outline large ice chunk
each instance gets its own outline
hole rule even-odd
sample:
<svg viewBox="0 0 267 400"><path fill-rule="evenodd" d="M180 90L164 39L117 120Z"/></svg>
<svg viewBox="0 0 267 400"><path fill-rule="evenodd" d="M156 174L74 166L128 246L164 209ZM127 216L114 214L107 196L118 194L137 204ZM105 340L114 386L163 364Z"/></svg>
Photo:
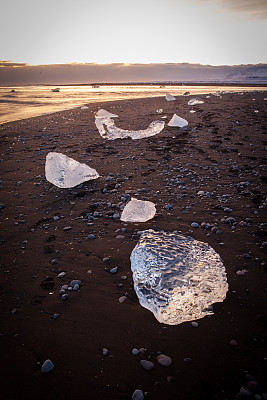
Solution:
<svg viewBox="0 0 267 400"><path fill-rule="evenodd" d="M111 118L118 117L118 115L114 114L111 113L103 109L99 109L95 115L96 117L101 118Z"/></svg>
<svg viewBox="0 0 267 400"><path fill-rule="evenodd" d="M49 152L46 157L45 171L46 179L53 184L58 187L63 188L71 188L83 182L98 178L99 176L96 170L91 168L85 164L77 161L61 153Z"/></svg>
<svg viewBox="0 0 267 400"><path fill-rule="evenodd" d="M193 98L189 100L188 105L195 105L202 104L205 102L200 98Z"/></svg>
<svg viewBox="0 0 267 400"><path fill-rule="evenodd" d="M113 119L107 118L96 117L95 120L96 127L98 128L100 135L104 138L109 140L113 140L118 138L123 139L129 137L131 137L133 140L140 139L155 135L162 131L165 125L165 121L154 121L150 124L148 128L144 130L132 131L121 129L116 127Z"/></svg>
<svg viewBox="0 0 267 400"><path fill-rule="evenodd" d="M131 198L131 201L127 203L123 211L120 219L123 221L128 222L145 222L153 218L156 212L155 204L153 202L147 201L138 200L134 198Z"/></svg>
<svg viewBox="0 0 267 400"><path fill-rule="evenodd" d="M213 313L211 304L223 301L228 290L225 268L219 255L206 243L198 241L191 237L174 233L158 232L151 230L146 230L141 233L139 242L131 253L131 267L133 274L134 287L141 305L151 311L159 322L171 325L202 318Z"/></svg>
<svg viewBox="0 0 267 400"><path fill-rule="evenodd" d="M177 99L172 95L168 93L167 93L165 97L167 101L173 101Z"/></svg>
<svg viewBox="0 0 267 400"><path fill-rule="evenodd" d="M188 126L188 121L182 118L175 114L174 114L170 121L169 120L168 126L177 127L183 128L184 127Z"/></svg>

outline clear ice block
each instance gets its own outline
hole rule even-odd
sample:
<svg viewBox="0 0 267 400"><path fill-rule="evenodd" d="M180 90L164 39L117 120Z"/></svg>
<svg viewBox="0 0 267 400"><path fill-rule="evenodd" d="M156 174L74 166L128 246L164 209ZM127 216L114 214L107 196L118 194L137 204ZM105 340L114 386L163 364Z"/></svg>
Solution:
<svg viewBox="0 0 267 400"><path fill-rule="evenodd" d="M120 219L123 221L128 222L145 222L153 218L156 212L155 204L153 202L147 201L138 200L134 198L131 198L131 201L127 203L123 211Z"/></svg>
<svg viewBox="0 0 267 400"><path fill-rule="evenodd" d="M134 287L141 305L151 311L159 322L171 325L176 325L186 321L190 321L202 318L213 313L212 303L221 302L225 299L228 287L225 268L219 255L206 243L198 241L191 237L174 233L158 232L151 230L146 230L141 233L139 242L131 253L131 267L133 274Z"/></svg>
<svg viewBox="0 0 267 400"><path fill-rule="evenodd" d="M61 153L49 152L46 157L45 171L46 179L50 182L56 186L60 188L71 188L82 183L83 182L98 178L100 176L95 169L91 168L85 164L77 161Z"/></svg>

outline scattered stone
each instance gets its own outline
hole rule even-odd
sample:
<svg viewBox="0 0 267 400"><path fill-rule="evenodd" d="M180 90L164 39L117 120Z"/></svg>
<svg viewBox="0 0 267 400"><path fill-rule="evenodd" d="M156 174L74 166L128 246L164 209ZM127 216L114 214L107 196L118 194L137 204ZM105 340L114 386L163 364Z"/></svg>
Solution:
<svg viewBox="0 0 267 400"><path fill-rule="evenodd" d="M68 299L68 294L63 294L62 296L62 300L65 301Z"/></svg>
<svg viewBox="0 0 267 400"><path fill-rule="evenodd" d="M133 349L132 350L132 354L134 355L138 355L139 354L139 350L135 348Z"/></svg>
<svg viewBox="0 0 267 400"><path fill-rule="evenodd" d="M145 370L152 370L154 367L154 363L150 361L146 360L141 360L140 363Z"/></svg>
<svg viewBox="0 0 267 400"><path fill-rule="evenodd" d="M126 296L122 296L119 298L119 302L122 303L126 300L127 297Z"/></svg>
<svg viewBox="0 0 267 400"><path fill-rule="evenodd" d="M107 356L109 352L108 349L104 348L103 349L103 355L106 356Z"/></svg>
<svg viewBox="0 0 267 400"><path fill-rule="evenodd" d="M67 274L65 272L61 272L57 275L58 278L62 278Z"/></svg>
<svg viewBox="0 0 267 400"><path fill-rule="evenodd" d="M200 227L198 226L200 225L196 222L192 222L194 223L191 223L191 227L196 228Z"/></svg>
<svg viewBox="0 0 267 400"><path fill-rule="evenodd" d="M118 269L118 267L115 267L113 268L109 271L112 275L113 274L117 273Z"/></svg>
<svg viewBox="0 0 267 400"><path fill-rule="evenodd" d="M163 366L167 367L171 365L172 361L172 359L170 357L163 354L160 354L157 358L158 363Z"/></svg>
<svg viewBox="0 0 267 400"><path fill-rule="evenodd" d="M53 362L49 359L48 359L42 364L41 371L42 373L46 373L51 372L54 368L54 366Z"/></svg>
<svg viewBox="0 0 267 400"><path fill-rule="evenodd" d="M232 339L230 342L230 345L233 346L238 346L238 342L236 340Z"/></svg>
<svg viewBox="0 0 267 400"><path fill-rule="evenodd" d="M60 314L59 313L55 313L54 315L53 313L53 319L55 319L55 320L59 318L60 316Z"/></svg>
<svg viewBox="0 0 267 400"><path fill-rule="evenodd" d="M144 400L144 395L142 391L143 390L137 389L136 389L133 394L132 396L132 400Z"/></svg>
<svg viewBox="0 0 267 400"><path fill-rule="evenodd" d="M72 280L70 283L70 285L73 289L75 285L79 285L80 286L81 285L81 281L79 280Z"/></svg>
<svg viewBox="0 0 267 400"><path fill-rule="evenodd" d="M91 240L95 239L95 235L93 234L89 234L88 237L88 239L92 239Z"/></svg>
<svg viewBox="0 0 267 400"><path fill-rule="evenodd" d="M197 327L200 325L196 322L194 320L191 324L192 327Z"/></svg>

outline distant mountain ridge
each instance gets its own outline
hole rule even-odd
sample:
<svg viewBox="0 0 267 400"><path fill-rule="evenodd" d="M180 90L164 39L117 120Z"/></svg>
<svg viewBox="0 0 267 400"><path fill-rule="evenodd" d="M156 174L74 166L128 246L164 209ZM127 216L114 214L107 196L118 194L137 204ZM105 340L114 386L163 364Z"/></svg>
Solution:
<svg viewBox="0 0 267 400"><path fill-rule="evenodd" d="M58 85L69 84L85 84L109 82L114 84L131 82L134 83L150 82L195 83L227 83L262 84L267 83L267 64L258 64L240 65L228 66L230 65L216 66L184 63L148 64L127 64L119 63L107 64L81 63L65 64L37 65L30 65L0 61L0 85L19 85L54 84Z"/></svg>

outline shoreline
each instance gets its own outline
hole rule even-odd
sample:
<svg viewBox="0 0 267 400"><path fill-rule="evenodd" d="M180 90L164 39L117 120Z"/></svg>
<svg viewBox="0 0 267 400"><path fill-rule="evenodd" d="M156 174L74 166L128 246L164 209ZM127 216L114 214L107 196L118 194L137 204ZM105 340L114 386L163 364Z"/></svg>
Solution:
<svg viewBox="0 0 267 400"><path fill-rule="evenodd" d="M162 93L155 94L151 93L147 94L144 92L142 96L139 92L138 97L132 97L129 93L126 98L124 94L122 98L118 92L117 99L111 98L94 98L89 101L81 101L79 105L75 104L74 106L69 107L65 107L62 105L59 109L46 112L43 112L42 108L44 109L49 106L39 106L40 111L36 111L36 107L28 107L28 111L24 111L16 114L21 115L21 117L11 117L4 120L4 117L0 117L0 126L7 123L12 122L19 121L24 119L33 118L44 115L57 113L58 112L76 109L86 105L91 104L102 102L110 102L127 100L143 99L163 97L166 96ZM214 95L214 93L209 90L209 86L207 86L207 90L203 91L203 93L190 93L190 96L199 96ZM255 86L243 86L247 88L246 92L255 92L264 91L264 86L259 86L258 91ZM218 88L219 92L223 92L225 94L223 90L220 90L225 88L227 90L228 87L213 85ZM184 97L184 95L178 94L173 93L174 96L178 98L180 97ZM242 86L235 86L238 88L242 88ZM51 109L52 107L57 107L58 106L50 106ZM189 84L188 88L192 87ZM72 86L71 84L66 86ZM168 90L167 86L165 90ZM43 85L46 86L51 86L49 85ZM103 95L105 93L100 93ZM29 114L29 116L26 115Z"/></svg>
<svg viewBox="0 0 267 400"><path fill-rule="evenodd" d="M147 399L178 398L182 400L232 399L250 381L256 381L261 394L267 391L266 380L266 233L266 102L267 91L258 92L229 93L204 99L205 103L191 107L187 105L191 96L179 96L177 102L167 102L164 97L144 98L84 104L88 109L76 108L2 124L0 128L2 143L1 161L2 171L1 244L2 248L1 291L1 337L3 372L2 391L6 399L19 400L66 400L66 398L104 400L130 399L136 388L148 393ZM130 255L138 240L138 230L177 231L209 244L221 257L226 269L229 288L225 301L214 304L214 314L198 320L199 327L195 328L188 322L173 326L160 324L149 311L140 306L133 287L130 260ZM72 189L60 189L47 182L44 175L45 156L51 151L61 152L98 170L100 177ZM188 129L183 130L166 126L159 135L139 140L126 139L111 141L103 140L94 123L94 114L100 107L118 115L115 126L130 130L144 129L165 114L167 123L174 113L189 121ZM153 219L144 223L123 223L113 216L120 211L126 195L155 202L157 213ZM68 301L62 301L59 293L60 287L74 279L81 280L80 291L70 292ZM173 363L168 367L160 366L156 361L159 351L171 357ZM45 359L51 359L56 367L50 374L42 374L40 368ZM155 362L153 371L145 371L139 361L143 359ZM133 348L145 350L135 357L132 353ZM201 222L209 223L211 228L201 228ZM116 267L119 271L113 275L110 270ZM190 225L194 222L200 224L196 229ZM108 349L108 356L103 355L103 348ZM60 272L66 273L62 279L57 276ZM163 115L155 112L162 107ZM90 234L95 236L94 240L87 239ZM126 301L118 302L123 295Z"/></svg>

